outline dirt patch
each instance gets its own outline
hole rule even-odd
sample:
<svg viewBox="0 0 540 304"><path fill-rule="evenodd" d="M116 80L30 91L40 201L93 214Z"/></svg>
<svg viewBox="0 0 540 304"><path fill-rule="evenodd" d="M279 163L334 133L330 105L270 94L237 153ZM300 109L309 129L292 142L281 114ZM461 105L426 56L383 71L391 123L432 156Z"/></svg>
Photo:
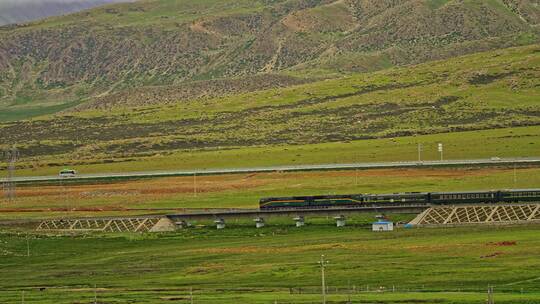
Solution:
<svg viewBox="0 0 540 304"><path fill-rule="evenodd" d="M250 246L238 247L216 248L209 248L193 250L191 252L203 253L210 254L248 254L255 253L259 254L264 253L264 254L283 253L294 253L310 251L316 251L336 249L350 249L349 247L343 244L337 243L331 244L320 244L299 246L279 247L258 247Z"/></svg>
<svg viewBox="0 0 540 304"><path fill-rule="evenodd" d="M90 199L95 198L124 198L129 196L134 197L142 195L161 195L185 193L193 193L195 188L198 193L202 193L219 192L231 190L249 189L261 186L269 182L264 180L255 178L256 174L244 175L239 175L200 176L195 180L191 177L179 177L163 178L139 181L133 181L105 184L69 185L25 187L17 190L17 197L42 197L65 196Z"/></svg>
<svg viewBox="0 0 540 304"><path fill-rule="evenodd" d="M515 241L503 241L499 242L490 242L486 244L489 246L501 247L512 246L516 246L517 244L517 242Z"/></svg>
<svg viewBox="0 0 540 304"><path fill-rule="evenodd" d="M492 258L503 255L505 253L500 252L496 252L494 253L482 256L479 258Z"/></svg>

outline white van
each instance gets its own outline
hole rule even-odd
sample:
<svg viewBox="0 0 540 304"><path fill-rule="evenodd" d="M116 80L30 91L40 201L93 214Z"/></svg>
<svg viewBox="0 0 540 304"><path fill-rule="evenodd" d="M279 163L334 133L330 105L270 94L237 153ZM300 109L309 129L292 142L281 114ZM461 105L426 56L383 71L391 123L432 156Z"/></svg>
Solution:
<svg viewBox="0 0 540 304"><path fill-rule="evenodd" d="M72 177L76 176L77 172L75 170L69 169L63 169L59 174L60 177Z"/></svg>

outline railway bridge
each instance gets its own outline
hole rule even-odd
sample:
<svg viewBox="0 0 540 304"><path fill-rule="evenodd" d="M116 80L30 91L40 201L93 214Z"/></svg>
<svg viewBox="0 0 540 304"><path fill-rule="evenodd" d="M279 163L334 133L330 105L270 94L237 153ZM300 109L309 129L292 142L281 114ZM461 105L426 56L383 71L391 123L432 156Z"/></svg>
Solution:
<svg viewBox="0 0 540 304"><path fill-rule="evenodd" d="M377 206L348 208L325 208L311 209L307 208L266 210L241 210L235 211L213 212L175 214L167 215L167 218L174 222L177 226L182 227L189 225L189 221L206 220L214 220L218 229L224 228L227 220L242 218L252 218L257 228L264 227L266 219L278 217L287 217L293 219L297 226L303 226L306 217L334 217L337 226L345 226L346 216L361 213L420 213L429 208L427 204L393 205L380 205L375 205Z"/></svg>
<svg viewBox="0 0 540 304"><path fill-rule="evenodd" d="M336 222L336 226L340 227L345 226L347 217L358 213L385 213L418 214L414 220L409 223L413 226L451 226L471 224L496 224L540 223L540 202L524 204L488 204L466 205L447 205L433 206L424 204L418 205L382 205L369 207L349 208L292 209L262 210L255 209L217 210L211 210L163 215L131 217L112 217L42 220L36 230L46 231L83 232L95 231L104 232L149 232L172 231L189 226L192 222L213 220L217 229L225 229L227 221L238 219L253 219L256 228L265 227L266 220L281 217L289 218L298 227L304 226L306 217L332 217Z"/></svg>

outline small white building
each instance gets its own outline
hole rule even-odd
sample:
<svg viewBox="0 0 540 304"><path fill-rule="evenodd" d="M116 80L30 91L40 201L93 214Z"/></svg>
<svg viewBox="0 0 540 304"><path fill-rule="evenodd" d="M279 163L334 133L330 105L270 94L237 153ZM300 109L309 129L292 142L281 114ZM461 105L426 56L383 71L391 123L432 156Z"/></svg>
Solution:
<svg viewBox="0 0 540 304"><path fill-rule="evenodd" d="M377 221L372 224L372 231L393 231L394 226L393 223L394 222L384 221Z"/></svg>

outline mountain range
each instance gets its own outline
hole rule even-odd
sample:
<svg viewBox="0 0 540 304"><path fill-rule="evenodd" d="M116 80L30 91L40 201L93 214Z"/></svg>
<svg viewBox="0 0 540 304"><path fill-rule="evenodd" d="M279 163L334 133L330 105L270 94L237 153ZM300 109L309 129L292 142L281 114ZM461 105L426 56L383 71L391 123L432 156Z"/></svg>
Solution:
<svg viewBox="0 0 540 304"><path fill-rule="evenodd" d="M30 117L36 114L59 111L84 103L90 103L97 107L112 94L127 95L134 105L149 103L136 97L140 88L148 85L150 91L162 91L164 86L173 86L169 91L186 90L185 86L207 87L209 92L225 78L238 78L279 73L294 74L303 78L323 78L351 72L364 72L452 57L480 51L534 43L539 39L540 8L538 0L384 0L378 1L356 0L231 0L183 1L148 0L131 3L116 4L23 25L0 28L0 107L18 113L14 118ZM49 110L27 111L36 104ZM190 98L184 94L172 93L179 98ZM160 97L150 103L161 102L168 98ZM24 108L29 115L19 115Z"/></svg>

